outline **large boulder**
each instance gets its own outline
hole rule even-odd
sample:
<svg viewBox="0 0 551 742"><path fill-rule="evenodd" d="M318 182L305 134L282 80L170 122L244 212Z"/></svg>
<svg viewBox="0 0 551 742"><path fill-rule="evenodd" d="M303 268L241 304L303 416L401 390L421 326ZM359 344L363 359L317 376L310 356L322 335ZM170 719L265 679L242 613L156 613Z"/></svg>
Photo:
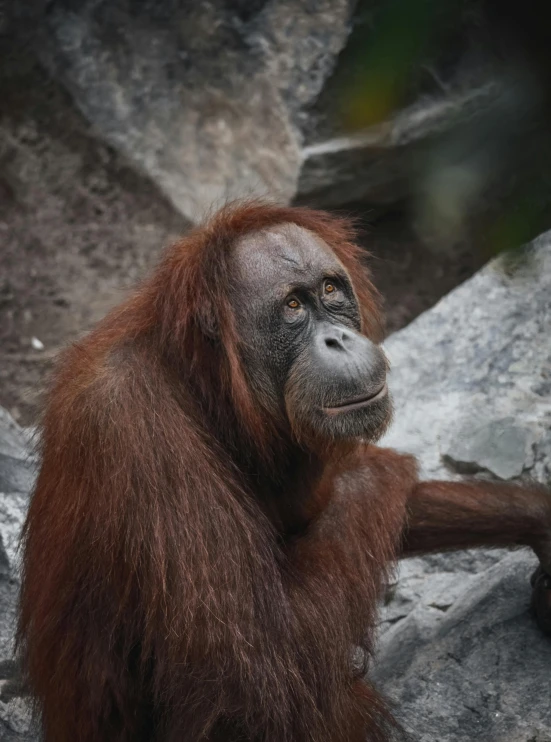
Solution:
<svg viewBox="0 0 551 742"><path fill-rule="evenodd" d="M517 480L529 477L551 484L551 232L517 255L506 255L491 264L385 343L392 366L390 383L395 402L395 424L382 443L417 455L424 478L458 479L465 473L497 480ZM551 741L551 712L548 701L548 688L551 676L551 641L538 630L530 614L530 575L537 563L530 551L479 550L404 560L400 566L397 584L382 614L380 650L374 677L396 704L397 716L415 740L442 742L465 740Z"/></svg>
<svg viewBox="0 0 551 742"><path fill-rule="evenodd" d="M551 641L539 631L529 611L530 590L529 579L535 565L533 556L525 552L514 552L493 563L478 554L468 566L464 560L433 561L422 559L407 560L402 566L400 580L395 596L383 613L378 662L374 677L378 685L394 703L396 716L411 736L412 742L498 742L549 742L551 738L551 712L548 701L549 678L551 673Z"/></svg>
<svg viewBox="0 0 551 742"><path fill-rule="evenodd" d="M551 480L551 342L551 233L546 233L523 250L494 260L472 278L446 296L430 310L388 339L385 346L392 367L390 382L394 400L395 423L382 443L416 453L426 477L457 477L465 471L485 471L497 478L506 479L528 474L543 482Z"/></svg>
<svg viewBox="0 0 551 742"><path fill-rule="evenodd" d="M41 19L37 51L51 73L67 87L82 112L95 126L99 135L126 155L142 171L148 174L184 215L193 220L228 199L250 195L273 195L287 202L295 195L301 163L301 122L305 109L316 99L347 39L353 4L350 0L315 0L306 4L292 0L213 0L202 2L170 0L129 4L123 0L87 0L83 2L52 1Z"/></svg>

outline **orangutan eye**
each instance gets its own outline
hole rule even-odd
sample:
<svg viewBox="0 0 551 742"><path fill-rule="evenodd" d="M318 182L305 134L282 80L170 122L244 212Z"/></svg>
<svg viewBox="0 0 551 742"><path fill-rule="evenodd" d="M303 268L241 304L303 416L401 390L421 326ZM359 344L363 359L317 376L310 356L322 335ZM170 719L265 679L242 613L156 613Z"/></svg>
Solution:
<svg viewBox="0 0 551 742"><path fill-rule="evenodd" d="M288 300L287 305L289 308L295 310L300 308L300 303L297 299L293 298Z"/></svg>
<svg viewBox="0 0 551 742"><path fill-rule="evenodd" d="M330 294L335 292L336 288L334 284L329 281L326 281L324 285L324 290L326 294Z"/></svg>

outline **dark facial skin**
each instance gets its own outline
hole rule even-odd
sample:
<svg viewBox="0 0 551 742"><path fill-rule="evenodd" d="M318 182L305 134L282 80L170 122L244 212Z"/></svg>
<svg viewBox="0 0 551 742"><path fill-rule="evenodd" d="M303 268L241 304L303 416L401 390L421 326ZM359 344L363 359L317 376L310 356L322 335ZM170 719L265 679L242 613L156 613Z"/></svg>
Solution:
<svg viewBox="0 0 551 742"><path fill-rule="evenodd" d="M261 404L288 421L297 439L306 444L321 440L362 438L374 441L382 434L390 416L390 403L385 382L387 365L384 355L378 346L362 334L358 304L348 274L329 247L317 236L295 225L286 224L247 237L236 246L234 257L235 276L232 301L241 337L247 340L242 349L251 384Z"/></svg>

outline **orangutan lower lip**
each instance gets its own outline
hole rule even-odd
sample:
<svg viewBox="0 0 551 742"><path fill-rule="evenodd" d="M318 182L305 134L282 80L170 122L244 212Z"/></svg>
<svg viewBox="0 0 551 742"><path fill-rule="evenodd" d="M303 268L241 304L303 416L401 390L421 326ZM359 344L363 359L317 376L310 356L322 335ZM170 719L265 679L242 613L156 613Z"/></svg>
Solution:
<svg viewBox="0 0 551 742"><path fill-rule="evenodd" d="M335 415L340 413L362 408L367 406L384 397L388 392L386 381L378 390L376 393L368 396L364 396L349 400L337 406L324 408L325 412L330 415Z"/></svg>

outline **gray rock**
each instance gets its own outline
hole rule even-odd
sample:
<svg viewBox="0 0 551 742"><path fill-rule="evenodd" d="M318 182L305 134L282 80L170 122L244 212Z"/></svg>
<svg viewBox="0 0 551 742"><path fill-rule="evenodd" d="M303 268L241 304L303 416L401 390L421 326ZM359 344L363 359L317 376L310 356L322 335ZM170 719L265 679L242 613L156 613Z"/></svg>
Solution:
<svg viewBox="0 0 551 742"><path fill-rule="evenodd" d="M539 238L513 261L509 255L497 259L385 343L393 367L389 380L395 403L395 424L381 443L417 454L424 477L458 479L464 471L504 479L530 477L550 483L551 441L551 232ZM551 714L548 701L548 687L551 674L551 642L538 631L529 611L530 593L529 577L537 562L529 551L479 550L404 560L399 568L397 581L381 614L381 639L374 678L396 704L397 716L414 739L426 742L456 742L460 740L540 742L551 741Z"/></svg>
<svg viewBox="0 0 551 742"><path fill-rule="evenodd" d="M28 439L6 411L0 408L0 576L9 573L16 565L16 553L18 540L28 503L28 495L32 487L35 475L34 458L29 451Z"/></svg>
<svg viewBox="0 0 551 742"><path fill-rule="evenodd" d="M41 30L37 51L53 75L67 87L82 112L95 126L98 133L158 183L162 190L185 216L193 220L228 199L250 195L275 196L287 202L295 193L301 161L300 113L315 99L347 38L353 2L349 0L314 0L306 4L292 0L258 0L249 3L212 0L205 2L139 2L131 7L121 0L92 0L76 3L53 0L38 25Z"/></svg>
<svg viewBox="0 0 551 742"><path fill-rule="evenodd" d="M500 479L510 479L521 476L525 468L531 468L534 462L533 441L532 431L516 425L513 417L500 420L491 420L490 422L471 420L458 433L457 437L451 441L449 452L443 454L443 461L460 473L473 474L486 471Z"/></svg>
<svg viewBox="0 0 551 742"><path fill-rule="evenodd" d="M121 290L141 278L157 259L160 249L190 227L149 179L137 174L123 157L99 141L62 86L51 79L36 59L33 46L18 26L11 36L0 41L0 403L23 421L35 420L45 377L60 346L73 339L99 319L122 297ZM31 337L39 337L46 347L42 352L32 348ZM19 8L27 8L32 4L20 3ZM7 482L0 489L10 489Z"/></svg>
<svg viewBox="0 0 551 742"><path fill-rule="evenodd" d="M515 452L514 474L522 472L544 482L548 480L551 418L551 233L547 233L526 248L514 266L508 254L492 262L470 280L456 289L403 330L390 337L385 346L392 367L389 383L394 400L395 423L381 444L414 453L420 460L423 477L458 478L460 474L446 466L446 460L478 457L463 450L474 433L487 445L489 432L505 420L514 420L514 433L507 434L518 438L522 454ZM494 441L494 450L484 452L483 468L509 467L510 449Z"/></svg>
<svg viewBox="0 0 551 742"><path fill-rule="evenodd" d="M22 459L26 457L28 439L22 430L5 410L0 407L0 455L7 458Z"/></svg>
<svg viewBox="0 0 551 742"><path fill-rule="evenodd" d="M396 703L398 717L414 739L426 742L450 742L478 740L502 740L523 742L551 740L551 711L548 700L551 665L551 641L539 632L529 612L529 578L534 566L534 558L524 551L509 555L490 568L476 575L449 574L449 582L432 574L422 585L423 569L405 578L403 588L418 584L418 594L404 619L383 627L374 678Z"/></svg>
<svg viewBox="0 0 551 742"><path fill-rule="evenodd" d="M0 407L0 742L20 740L32 742L37 739L28 704L19 680L17 668L13 660L13 643L18 587L18 569L17 546L28 503L28 495L33 483L34 475L33 459L28 450L28 438L4 410Z"/></svg>

